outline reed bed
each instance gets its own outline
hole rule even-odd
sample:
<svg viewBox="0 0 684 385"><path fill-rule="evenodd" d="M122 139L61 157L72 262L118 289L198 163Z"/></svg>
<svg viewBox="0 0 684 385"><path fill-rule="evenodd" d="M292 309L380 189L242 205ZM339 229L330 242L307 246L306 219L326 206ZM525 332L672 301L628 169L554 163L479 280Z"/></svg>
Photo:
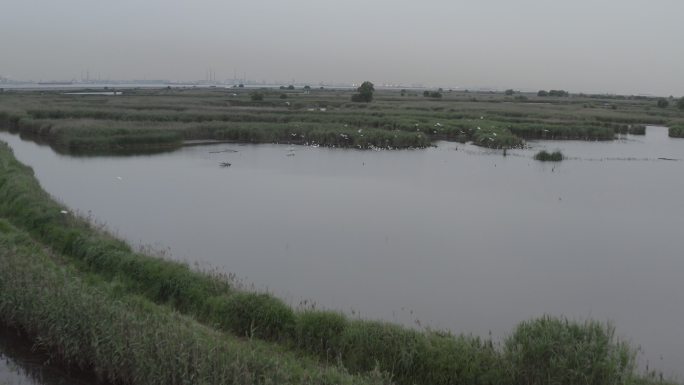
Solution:
<svg viewBox="0 0 684 385"><path fill-rule="evenodd" d="M666 124L683 120L684 111L676 109L652 109L653 99L637 97L617 97L610 95L573 95L561 98L540 98L533 94L520 95L516 98L489 92L460 92L444 91L442 99L424 98L418 92L379 91L371 104L349 102L350 91L313 89L308 94L297 90L262 89L257 91L265 96L262 101L250 100L250 89L163 89L158 90L126 90L119 96L65 95L55 92L6 92L0 95L0 126L40 137L63 152L84 153L141 152L179 147L185 139L213 139L257 143L297 143L336 147L363 148L420 148L429 146L432 140L472 141L476 145L494 148L518 147L526 140L612 140L616 133L644 134L644 124ZM490 130L485 134L477 131L477 127ZM673 129L675 137L681 131Z"/></svg>

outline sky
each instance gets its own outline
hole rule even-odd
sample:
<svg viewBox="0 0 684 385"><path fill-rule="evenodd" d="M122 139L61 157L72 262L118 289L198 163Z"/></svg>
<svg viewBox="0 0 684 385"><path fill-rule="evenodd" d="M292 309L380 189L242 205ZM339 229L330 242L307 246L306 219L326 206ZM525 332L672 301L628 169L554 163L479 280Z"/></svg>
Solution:
<svg viewBox="0 0 684 385"><path fill-rule="evenodd" d="M107 0L0 0L0 76L28 80L79 80L88 70L91 78L114 79L165 79L181 81L204 80L210 67L219 81L240 77L266 82L329 83L359 83L367 79L377 84L421 84L427 86L534 90L543 89L564 89L574 92L668 95L684 96L684 0L352 0Z"/></svg>

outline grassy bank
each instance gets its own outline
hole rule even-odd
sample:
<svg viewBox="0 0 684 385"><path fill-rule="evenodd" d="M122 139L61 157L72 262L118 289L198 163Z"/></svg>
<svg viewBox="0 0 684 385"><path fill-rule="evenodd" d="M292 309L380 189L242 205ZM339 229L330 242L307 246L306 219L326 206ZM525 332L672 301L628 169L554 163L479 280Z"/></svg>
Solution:
<svg viewBox="0 0 684 385"><path fill-rule="evenodd" d="M94 372L100 379L116 384L262 384L381 384L390 382L379 375L362 377L349 375L344 369L321 365L311 360L296 356L276 346L253 340L240 339L218 332L141 297L122 293L117 282L104 282L96 276L81 274L69 266L60 265L38 245L7 222L0 220L0 307L0 323L21 329L37 342L36 347L49 353L53 359L68 366Z"/></svg>
<svg viewBox="0 0 684 385"><path fill-rule="evenodd" d="M30 247L51 250L52 257L69 266L58 268L68 272L69 277L104 287L125 304L145 303L147 307L177 311L186 316L174 315L169 324L189 322L187 316L202 323L201 328L215 338L235 336L253 341L262 340L277 345L263 345L301 358L302 362L313 360L319 365L341 365L346 371L368 375L376 371L387 373L397 384L513 384L522 379L534 383L531 379L550 378L559 383L571 383L581 376L591 379L591 383L627 383L640 379L634 374L632 353L629 347L616 340L609 326L597 323L578 323L552 318L531 321L537 328L527 329L523 323L501 347L488 339L436 331L419 331L384 322L351 319L343 314L327 311L295 311L273 295L236 290L228 281L192 270L183 264L135 253L126 244L91 226L82 219L60 212L67 209L55 202L40 187L29 168L16 161L5 144L0 146L0 217L7 219L0 227L5 234L26 233L40 244ZM30 301L43 311L43 316L57 313L49 325L39 323L31 330L32 317L16 324L38 333L43 328L60 328L70 324L69 318L62 320L58 309L28 296L14 303ZM2 246L7 258L21 260L35 251L20 252L24 240L12 234ZM60 350L75 344L55 337L52 349ZM159 337L173 338L175 328L161 325ZM81 325L78 330L89 330L95 337L100 335L99 329L82 329L88 325ZM48 263L41 259L29 267L37 269ZM543 375L538 373L540 362L549 364ZM12 298L4 294L13 285L0 287L2 298ZM22 267L8 264L7 275ZM81 285L84 296L94 290ZM113 297L106 293L102 307ZM116 334L114 343L120 343L122 336ZM248 350L236 350L242 354L253 354ZM182 347L170 344L171 351ZM32 296L43 295L29 290Z"/></svg>
<svg viewBox="0 0 684 385"><path fill-rule="evenodd" d="M259 90L265 97L263 101L251 101L249 90L225 89L163 89L159 90L127 90L119 96L83 95L64 95L57 92L6 92L0 95L0 128L11 129L49 143L61 151L92 154L170 149L177 148L186 139L200 140L213 139L255 143L290 143L353 148L424 148L435 140L471 141L480 146L495 148L508 148L521 146L525 140L563 139L596 140L612 140L616 133L644 134L644 124L663 124L683 119L684 113L676 108L651 110L652 102L649 98L575 95L565 98L539 98L531 94L521 98L512 98L500 93L445 91L441 99L424 98L417 94L386 90L377 91L372 104L350 102L351 91L337 90L312 90L308 93L286 90L287 99L280 99L281 90Z"/></svg>
<svg viewBox="0 0 684 385"><path fill-rule="evenodd" d="M127 245L93 228L78 218L60 213L64 208L55 202L40 188L30 169L22 165L13 158L9 149L4 144L0 149L0 216L4 217L67 259L85 273L96 274L109 281L117 281L120 290L144 297L156 303L168 305L209 325L236 335L278 342L284 346L316 356L325 361L340 362L352 372L367 372L376 368L391 373L398 383L407 384L436 376L445 379L459 377L474 379L490 376L498 354L491 347L491 343L474 337L424 333L381 322L352 320L340 314L325 312L296 312L272 295L236 291L225 281L193 271L183 264L133 253ZM433 361L430 357L441 354L454 360L447 362Z"/></svg>

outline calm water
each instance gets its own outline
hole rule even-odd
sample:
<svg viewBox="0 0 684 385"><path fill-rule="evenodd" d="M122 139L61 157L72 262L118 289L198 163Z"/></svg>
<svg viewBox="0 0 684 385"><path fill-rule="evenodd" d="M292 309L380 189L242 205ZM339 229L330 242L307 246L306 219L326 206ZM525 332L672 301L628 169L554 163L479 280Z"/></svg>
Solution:
<svg viewBox="0 0 684 385"><path fill-rule="evenodd" d="M0 384L5 385L91 385L99 383L93 378L88 378L81 375L77 375L71 374L58 367L46 364L48 357L37 353L31 349L31 344L19 337L16 331L0 328Z"/></svg>
<svg viewBox="0 0 684 385"><path fill-rule="evenodd" d="M6 133L0 133L0 139L9 142L20 160L32 166L45 189L71 208L91 215L131 242L169 249L172 257L221 268L273 292L295 305L307 298L321 306L412 325L418 324L504 338L518 322L546 313L584 319L614 320L618 333L646 350L641 362L684 377L684 333L680 332L684 313L684 259L681 244L684 221L684 140L669 139L665 128L649 127L646 136L627 136L612 142L530 142L532 149L509 151L507 158L499 152L444 141L436 148L411 151L362 151L274 145L217 145L185 148L173 153L150 156L79 158L64 156ZM561 149L570 159L557 164L535 162L531 157L541 149ZM233 166L221 169L219 162L230 162Z"/></svg>

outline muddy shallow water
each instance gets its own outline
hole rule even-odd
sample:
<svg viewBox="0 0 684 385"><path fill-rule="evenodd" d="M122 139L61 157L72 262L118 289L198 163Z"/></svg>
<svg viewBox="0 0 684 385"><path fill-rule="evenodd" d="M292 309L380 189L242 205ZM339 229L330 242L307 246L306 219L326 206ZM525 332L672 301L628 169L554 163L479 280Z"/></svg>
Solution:
<svg viewBox="0 0 684 385"><path fill-rule="evenodd" d="M146 156L77 158L62 155L9 134L0 132L0 140L9 142L19 160L32 166L45 189L72 208L92 217L134 244L152 245L171 257L235 273L258 288L270 290L296 306L303 300L369 318L503 337L519 322L544 313L614 321L618 333L643 348L642 362L684 378L684 334L680 333L684 310L684 261L680 239L684 225L684 139L670 139L664 127L649 127L645 136L624 136L612 142L529 142L530 149L503 152L447 142L426 150L364 151L277 145L247 145L227 144L187 147L171 153ZM561 150L569 159L559 163L542 163L531 159L539 149Z"/></svg>

